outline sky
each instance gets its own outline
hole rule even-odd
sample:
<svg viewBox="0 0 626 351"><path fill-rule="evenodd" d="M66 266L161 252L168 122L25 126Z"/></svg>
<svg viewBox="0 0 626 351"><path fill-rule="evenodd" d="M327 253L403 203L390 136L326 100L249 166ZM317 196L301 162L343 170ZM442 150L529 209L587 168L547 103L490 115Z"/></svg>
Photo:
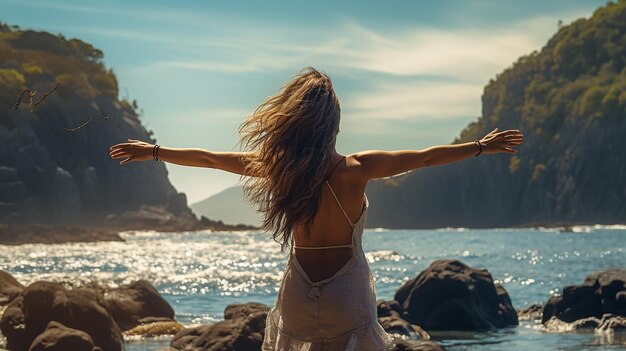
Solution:
<svg viewBox="0 0 626 351"><path fill-rule="evenodd" d="M584 0L466 1L455 0L407 1L237 1L156 1L152 0L104 1L0 0L0 21L26 29L42 30L84 40L104 51L104 64L116 73L120 88L120 98L136 99L143 112L142 119L146 127L154 132L159 144L170 147L195 147L218 151L239 151L237 129L244 118L304 67L311 66L324 71L331 76L342 107L342 117L336 151L345 154L365 150L419 149L451 142L466 125L480 117L482 90L487 83L521 56L540 49L557 30L560 19L565 25L580 17L588 17L607 1ZM186 193L191 204L239 183L239 175L212 169L187 167L167 164L170 180L178 190ZM517 126L500 126L501 130Z"/></svg>

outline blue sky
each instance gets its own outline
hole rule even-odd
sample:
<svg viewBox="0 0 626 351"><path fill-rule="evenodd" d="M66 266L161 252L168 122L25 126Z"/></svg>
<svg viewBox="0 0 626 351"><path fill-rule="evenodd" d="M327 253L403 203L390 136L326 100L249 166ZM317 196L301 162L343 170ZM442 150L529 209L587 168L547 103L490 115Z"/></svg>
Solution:
<svg viewBox="0 0 626 351"><path fill-rule="evenodd" d="M583 0L470 1L192 1L100 1L0 0L0 21L30 29L43 30L85 40L104 51L106 64L118 75L121 98L136 99L144 112L143 123L154 131L159 144L175 147L199 147L219 151L237 150L237 128L245 116L302 68L312 66L325 71L332 77L342 105L342 121L337 148L341 154L367 149L418 149L451 142L463 127L480 116L482 87L520 56L541 48L556 31L558 19L568 23L579 17L587 17L606 1ZM238 183L239 176L210 169L190 168L169 164L168 168L173 186L187 194L190 204Z"/></svg>

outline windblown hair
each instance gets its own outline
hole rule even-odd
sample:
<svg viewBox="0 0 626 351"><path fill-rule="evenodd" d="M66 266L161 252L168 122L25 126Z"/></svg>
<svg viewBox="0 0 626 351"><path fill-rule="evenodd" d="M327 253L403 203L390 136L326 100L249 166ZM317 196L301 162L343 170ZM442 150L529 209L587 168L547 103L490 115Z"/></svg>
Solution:
<svg viewBox="0 0 626 351"><path fill-rule="evenodd" d="M271 233L274 240L281 244L282 251L289 245L294 225L304 225L305 235L310 236L310 230L313 220L319 209L322 190L331 162L340 120L340 107L330 79L327 75L308 66L284 86L278 94L267 99L240 126L241 139L240 143L245 151L249 151L245 172L244 193L247 199L256 205L263 216L262 229Z"/></svg>

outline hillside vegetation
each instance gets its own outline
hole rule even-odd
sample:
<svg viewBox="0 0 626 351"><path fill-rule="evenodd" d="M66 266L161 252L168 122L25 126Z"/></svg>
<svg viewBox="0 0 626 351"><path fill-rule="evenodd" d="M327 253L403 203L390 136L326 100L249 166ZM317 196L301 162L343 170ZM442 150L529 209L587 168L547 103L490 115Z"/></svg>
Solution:
<svg viewBox="0 0 626 351"><path fill-rule="evenodd" d="M0 24L0 223L86 224L91 225L112 224L141 228L160 227L169 230L197 228L200 223L187 206L185 195L177 192L168 179L165 165L161 162L141 162L122 167L108 156L109 146L131 138L155 142L152 133L142 126L137 103L118 98L119 87L115 74L103 64L103 52L86 42L44 32L21 30L17 27ZM224 227L223 223L204 220L201 227Z"/></svg>
<svg viewBox="0 0 626 351"><path fill-rule="evenodd" d="M499 74L485 87L482 99L482 116L465 128L453 142L465 142L480 138L493 129L519 129L526 135L517 155L487 155L450 165L422 169L397 177L370 183L367 191L373 203L368 225L375 227L406 228L453 227L491 227L559 223L626 223L626 1L622 0L598 9L589 19L580 19L559 29L542 49L523 57Z"/></svg>

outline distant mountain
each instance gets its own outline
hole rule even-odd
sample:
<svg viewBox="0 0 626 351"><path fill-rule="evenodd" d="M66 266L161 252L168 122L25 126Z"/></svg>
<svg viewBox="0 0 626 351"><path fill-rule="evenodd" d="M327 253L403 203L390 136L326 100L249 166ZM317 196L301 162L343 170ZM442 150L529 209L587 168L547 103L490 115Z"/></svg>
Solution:
<svg viewBox="0 0 626 351"><path fill-rule="evenodd" d="M366 190L371 201L371 210L368 215L368 225L372 227L403 228L460 227L497 227L538 224L571 223L626 223L626 0L597 9L591 18L578 20L560 29L541 50L524 56L489 82L482 96L482 116L468 125L453 142L465 142L480 138L493 129L520 129L525 135L525 142L519 148L519 154L484 155L449 165L419 169L397 177L371 182Z"/></svg>
<svg viewBox="0 0 626 351"><path fill-rule="evenodd" d="M118 99L118 82L115 74L102 63L103 53L89 43L44 32L25 30L0 23L0 223L31 223L100 226L111 226L129 229L188 230L202 228L228 228L223 223L196 218L187 205L185 194L178 193L168 179L167 170L162 162L149 161L120 166L119 161L110 158L108 152L111 145L125 141L129 138L155 142L153 134L142 125L137 103Z"/></svg>
<svg viewBox="0 0 626 351"><path fill-rule="evenodd" d="M190 205L191 209L198 215L211 216L211 218L218 218L227 223L252 225L258 227L261 223L262 219L253 206L249 202L244 199L243 186L234 186L224 190L199 202Z"/></svg>

